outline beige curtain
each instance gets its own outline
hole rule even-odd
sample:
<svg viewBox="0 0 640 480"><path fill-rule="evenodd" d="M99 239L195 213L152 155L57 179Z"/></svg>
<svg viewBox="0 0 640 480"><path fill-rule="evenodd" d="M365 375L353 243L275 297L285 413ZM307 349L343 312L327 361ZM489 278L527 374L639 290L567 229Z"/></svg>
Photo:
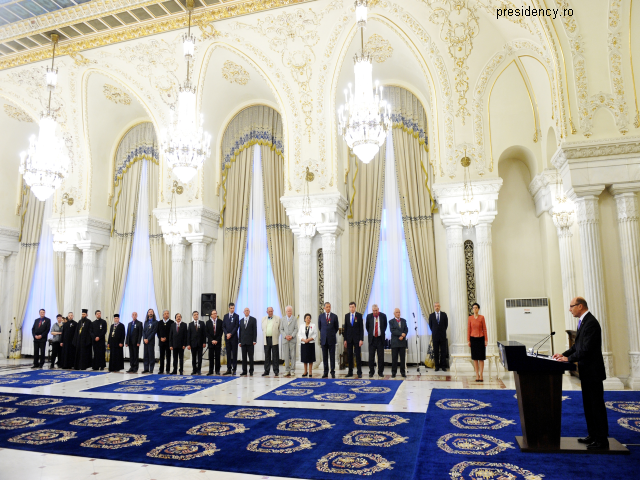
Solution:
<svg viewBox="0 0 640 480"><path fill-rule="evenodd" d="M224 220L224 225L223 286L221 308L224 312L229 302L235 302L239 291L247 240L249 206L251 189L253 156L251 147L242 150L240 154L234 157L233 165L227 172L226 185L223 186L225 197L228 203Z"/></svg>
<svg viewBox="0 0 640 480"><path fill-rule="evenodd" d="M59 314L66 315L63 313L64 303L65 279L65 256L64 252L54 252L54 280L56 296L56 302Z"/></svg>
<svg viewBox="0 0 640 480"><path fill-rule="evenodd" d="M21 332L24 317L26 312L35 266L38 246L45 207L45 202L38 201L28 187L23 187L23 193L22 206L20 212L21 217L20 246L16 262L14 287L13 318L14 326L11 341L10 358L20 358L21 345L22 341Z"/></svg>
<svg viewBox="0 0 640 480"><path fill-rule="evenodd" d="M356 309L361 312L365 309L370 296L377 258L380 239L381 216L382 212L386 147L386 142L369 164L364 164L353 155L349 155L349 169L350 173L347 180L350 192L348 219L349 217L349 301L356 302Z"/></svg>
<svg viewBox="0 0 640 480"><path fill-rule="evenodd" d="M261 148L267 234L269 254L275 281L278 298L280 305L280 309L283 314L287 305L295 306L294 300L295 296L294 288L293 265L294 245L293 234L289 226L289 220L285 210L280 200L285 192L284 161L269 145L262 145Z"/></svg>
<svg viewBox="0 0 640 480"><path fill-rule="evenodd" d="M399 87L389 87L384 91L391 106L393 122L393 143L404 230L409 259L420 306L423 312L429 312L438 297L434 234L432 213L434 208L434 203L431 196L426 136L426 116L423 108L419 101L411 92Z"/></svg>

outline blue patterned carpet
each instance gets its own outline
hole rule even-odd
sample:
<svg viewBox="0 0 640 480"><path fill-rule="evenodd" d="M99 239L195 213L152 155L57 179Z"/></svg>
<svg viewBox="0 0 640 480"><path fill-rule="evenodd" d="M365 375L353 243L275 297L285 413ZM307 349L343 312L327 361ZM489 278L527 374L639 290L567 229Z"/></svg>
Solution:
<svg viewBox="0 0 640 480"><path fill-rule="evenodd" d="M375 479L396 480L410 479L413 475L425 418L425 414L407 413L395 414L288 408L257 408L217 405L190 405L170 403L120 401L47 396L0 394L0 448L27 450L50 453L242 473L315 479L356 478L373 475Z"/></svg>
<svg viewBox="0 0 640 480"><path fill-rule="evenodd" d="M0 387L25 388L32 388L66 382L98 375L106 375L108 372L56 370L35 370L37 371L26 372L4 375L0 375Z"/></svg>
<svg viewBox="0 0 640 480"><path fill-rule="evenodd" d="M354 379L296 379L258 398L258 400L292 401L303 402L337 402L371 404L389 404L395 395L402 382L397 381Z"/></svg>
<svg viewBox="0 0 640 480"><path fill-rule="evenodd" d="M189 395L238 378L231 376L200 376L158 375L146 375L142 378L137 377L133 379L83 390L83 392L127 393L132 394L183 396Z"/></svg>
<svg viewBox="0 0 640 480"><path fill-rule="evenodd" d="M522 435L517 402L513 390L486 390L482 391L433 389L429 406L416 467L415 480L439 479L508 480L524 479L528 480L607 479L628 479L637 478L640 467L640 446L629 446L632 455L537 454L520 452L515 437ZM640 444L640 392L605 392L608 409L609 435L624 443ZM587 436L580 391L567 391L563 398L562 435L570 437Z"/></svg>

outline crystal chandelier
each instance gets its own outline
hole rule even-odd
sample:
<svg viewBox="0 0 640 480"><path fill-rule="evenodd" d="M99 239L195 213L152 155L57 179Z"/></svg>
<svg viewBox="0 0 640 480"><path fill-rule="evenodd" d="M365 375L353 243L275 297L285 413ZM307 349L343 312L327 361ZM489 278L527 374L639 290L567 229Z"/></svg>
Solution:
<svg viewBox="0 0 640 480"><path fill-rule="evenodd" d="M59 220L57 230L54 235L53 242L53 250L57 252L61 252L65 251L68 243L66 239L66 224L65 205L73 206L74 200L68 193L64 193L62 197L61 204L61 208Z"/></svg>
<svg viewBox="0 0 640 480"><path fill-rule="evenodd" d="M467 228L473 228L478 224L480 209L480 205L478 201L474 199L470 177L469 168L471 160L466 154L466 148L465 150L465 155L461 160L461 164L464 169L464 176L463 197L462 202L458 204L458 211L461 216L462 225Z"/></svg>
<svg viewBox="0 0 640 480"><path fill-rule="evenodd" d="M306 167L305 184L301 215L298 219L298 224L301 230L301 236L306 237L314 237L316 230L316 224L312 214L311 204L309 192L309 184L314 178L314 174L310 172L308 167Z"/></svg>
<svg viewBox="0 0 640 480"><path fill-rule="evenodd" d="M28 150L20 154L21 159L19 170L25 181L30 187L34 194L40 201L44 201L52 195L68 174L68 168L69 160L63 139L56 137L57 124L54 113L51 109L51 98L57 84L57 68L54 68L55 54L55 49L58 39L58 34L51 34L53 52L52 65L46 69L45 82L49 92L48 109L40 116L38 137L32 135L29 140L30 144Z"/></svg>
<svg viewBox="0 0 640 480"><path fill-rule="evenodd" d="M339 130L356 156L365 164L371 161L385 141L387 131L391 126L390 106L382 98L382 87L376 82L374 90L372 79L372 57L364 52L363 32L367 22L367 0L355 0L356 21L361 33L361 53L354 56L355 94L351 91L351 83L345 91L346 105L340 107L338 112L339 120Z"/></svg>
<svg viewBox="0 0 640 480"><path fill-rule="evenodd" d="M188 12L188 32L183 35L183 51L187 64L187 76L184 85L179 88L177 107L177 118L172 110L169 130L164 132L161 147L169 166L182 183L188 183L196 174L199 168L210 155L210 148L211 136L202 129L202 115L196 115L196 88L190 83L189 70L190 62L193 58L195 53L195 37L190 31L192 11L194 7L194 0L187 0L186 4Z"/></svg>
<svg viewBox="0 0 640 480"><path fill-rule="evenodd" d="M569 200L564 192L560 179L559 173L556 169L556 181L555 188L556 192L555 199L551 212L554 223L558 228L562 228L571 226L573 222L573 214L574 212L573 203Z"/></svg>
<svg viewBox="0 0 640 480"><path fill-rule="evenodd" d="M177 221L176 200L176 194L181 195L183 192L183 187L178 185L178 181L174 181L172 190L171 191L172 195L171 197L169 214L168 219L168 230L163 236L167 245L171 248L181 243L182 237Z"/></svg>

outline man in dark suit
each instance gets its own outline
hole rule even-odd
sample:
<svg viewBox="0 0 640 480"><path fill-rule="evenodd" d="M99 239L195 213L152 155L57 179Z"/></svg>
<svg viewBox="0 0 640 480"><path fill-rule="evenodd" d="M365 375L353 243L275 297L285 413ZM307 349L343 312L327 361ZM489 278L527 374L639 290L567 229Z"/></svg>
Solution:
<svg viewBox="0 0 640 480"><path fill-rule="evenodd" d="M446 371L446 356L448 348L446 333L448 326L448 318L446 313L440 311L440 304L435 302L434 307L435 311L428 316L429 327L432 333L433 352L435 363L435 371L439 371L441 367L443 371Z"/></svg>
<svg viewBox="0 0 640 480"><path fill-rule="evenodd" d="M95 310L96 319L91 324L91 333L93 350L92 369L95 370L103 370L106 366L106 347L105 338L107 334L107 322L101 318L101 310Z"/></svg>
<svg viewBox="0 0 640 480"><path fill-rule="evenodd" d="M131 373L137 373L139 365L139 348L142 337L143 329L142 323L137 318L137 312L132 312L132 319L127 328L127 332L124 346L129 348L130 364L130 369L126 372Z"/></svg>
<svg viewBox="0 0 640 480"><path fill-rule="evenodd" d="M197 375L201 374L203 351L206 346L206 341L205 324L199 318L199 312L195 311L192 313L193 321L189 324L187 342L187 349L191 351L192 365L192 375Z"/></svg>
<svg viewBox="0 0 640 480"><path fill-rule="evenodd" d="M378 307L375 303L372 307L372 313L368 314L366 320L366 329L368 333L369 359L369 378L373 377L375 369L375 358L377 354L378 373L379 377L384 377L384 351L385 337L387 326L387 318L386 314L380 312Z"/></svg>
<svg viewBox="0 0 640 480"><path fill-rule="evenodd" d="M164 310L162 320L158 322L157 331L157 335L159 342L159 352L160 356L159 361L159 374L163 374L165 370L165 356L166 358L166 370L168 374L171 370L171 354L169 338L171 327L175 322L170 318L170 314L168 310Z"/></svg>
<svg viewBox="0 0 640 480"><path fill-rule="evenodd" d="M61 341L63 364L63 369L69 369L73 368L75 361L75 347L73 344L77 323L74 319L74 315L73 312L69 312L67 318L62 328Z"/></svg>
<svg viewBox="0 0 640 480"><path fill-rule="evenodd" d="M212 310L210 318L205 325L209 357L209 371L207 375L213 375L215 370L215 375L220 375L220 359L223 330L223 321L217 317L217 310Z"/></svg>
<svg viewBox="0 0 640 480"><path fill-rule="evenodd" d="M395 378L397 370L398 355L400 358L400 369L402 378L406 378L405 363L406 349L408 345L406 338L408 334L408 327L405 319L401 318L399 308L394 308L394 318L390 322L392 358L392 378Z"/></svg>
<svg viewBox="0 0 640 480"><path fill-rule="evenodd" d="M241 376L247 376L247 355L249 358L249 375L253 377L254 367L254 347L257 341L257 321L255 317L250 316L250 308L244 308L244 317L240 319L239 336L239 341L242 353L242 369Z"/></svg>
<svg viewBox="0 0 640 480"><path fill-rule="evenodd" d="M579 442L587 444L587 449L592 450L609 449L608 432L608 422L604 396L603 382L606 378L606 372L602 354L601 328L597 319L589 312L586 300L580 296L571 300L570 311L575 318L579 318L577 333L574 345L562 354L555 354L554 358L561 361L570 362L578 362L581 383L583 403L588 433L587 437L578 439Z"/></svg>
<svg viewBox="0 0 640 480"><path fill-rule="evenodd" d="M93 340L91 336L91 327L92 323L88 316L88 309L82 309L81 318L77 326L74 338L73 343L76 348L76 355L74 368L78 370L85 370L92 366L92 348Z"/></svg>
<svg viewBox="0 0 640 480"><path fill-rule="evenodd" d="M123 347L125 342L126 334L124 325L120 321L119 314L114 314L114 323L111 325L108 337L108 343L110 352L109 367L109 372L118 372L124 368L124 356Z"/></svg>
<svg viewBox="0 0 640 480"><path fill-rule="evenodd" d="M169 341L170 349L173 353L173 369L171 372L172 375L176 375L178 368L179 363L179 374L183 375L184 350L187 345L187 326L183 323L181 314L177 313L175 316L175 323L172 324L169 336Z"/></svg>
<svg viewBox="0 0 640 480"><path fill-rule="evenodd" d="M331 305L329 302L325 302L325 313L319 315L318 324L320 335L320 342L322 350L324 370L323 378L328 378L329 370L329 360L331 367L331 374L332 378L335 378L335 353L337 341L337 334L339 330L339 323L337 315L331 312Z"/></svg>
<svg viewBox="0 0 640 480"><path fill-rule="evenodd" d="M42 368L45 362L45 358L47 339L51 326L51 322L49 318L45 316L45 309L39 309L39 317L34 322L32 330L34 345L34 363L32 368Z"/></svg>
<svg viewBox="0 0 640 480"><path fill-rule="evenodd" d="M144 369L142 373L149 373L153 374L155 363L155 338L157 334L157 330L158 324L155 313L153 309L149 309L146 318L143 331L143 359Z"/></svg>
<svg viewBox="0 0 640 480"><path fill-rule="evenodd" d="M226 343L227 361L227 369L224 375L236 375L237 363L238 335L239 321L239 316L235 312L235 303L229 303L229 313L225 314L223 321L223 331Z"/></svg>
<svg viewBox="0 0 640 480"><path fill-rule="evenodd" d="M362 314L356 311L356 306L355 302L349 302L349 313L345 314L345 320L343 327L344 347L347 352L348 364L348 372L346 377L353 377L353 372L354 350L357 364L357 372L358 378L362 378L361 352L361 348L363 344L364 332L364 328Z"/></svg>

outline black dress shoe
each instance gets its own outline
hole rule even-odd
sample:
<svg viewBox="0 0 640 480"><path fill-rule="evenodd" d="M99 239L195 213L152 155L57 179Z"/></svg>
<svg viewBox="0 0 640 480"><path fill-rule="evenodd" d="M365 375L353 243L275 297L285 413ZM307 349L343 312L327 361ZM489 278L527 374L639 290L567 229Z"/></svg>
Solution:
<svg viewBox="0 0 640 480"><path fill-rule="evenodd" d="M578 441L579 443L588 444L586 445L593 443L594 441L594 439L592 437L588 436L584 438L578 438L577 442Z"/></svg>
<svg viewBox="0 0 640 480"><path fill-rule="evenodd" d="M335 379L335 374L333 373L332 372L331 377Z"/></svg>
<svg viewBox="0 0 640 480"><path fill-rule="evenodd" d="M369 378L372 378L373 376L373 374L371 373L369 373Z"/></svg>
<svg viewBox="0 0 640 480"><path fill-rule="evenodd" d="M208 371L207 376L209 376L213 375L213 372L209 372Z"/></svg>
<svg viewBox="0 0 640 480"><path fill-rule="evenodd" d="M275 372L274 377L279 377L279 375L280 374L276 373Z"/></svg>
<svg viewBox="0 0 640 480"><path fill-rule="evenodd" d="M609 449L609 444L608 440L606 441L596 441L586 446L587 450L605 450Z"/></svg>
<svg viewBox="0 0 640 480"><path fill-rule="evenodd" d="M358 376L358 378L362 378L362 374L358 374L357 378Z"/></svg>
<svg viewBox="0 0 640 480"><path fill-rule="evenodd" d="M170 375L175 375L178 373L176 371L172 371L171 373L170 371Z"/></svg>
<svg viewBox="0 0 640 480"><path fill-rule="evenodd" d="M400 375L404 378L406 378L406 374L402 374Z"/></svg>
<svg viewBox="0 0 640 480"><path fill-rule="evenodd" d="M164 373L163 369L162 371L161 369L158 373L159 375L163 375Z"/></svg>
<svg viewBox="0 0 640 480"><path fill-rule="evenodd" d="M345 374L346 379L348 377L352 377L353 375L353 373L352 372L348 372L346 376Z"/></svg>
<svg viewBox="0 0 640 480"><path fill-rule="evenodd" d="M435 368L435 370L437 373L440 369L441 368Z"/></svg>
<svg viewBox="0 0 640 480"><path fill-rule="evenodd" d="M216 372L215 373L216 376L220 376L220 372L218 371Z"/></svg>
<svg viewBox="0 0 640 480"><path fill-rule="evenodd" d="M328 378L328 374L324 374L324 376L323 374L321 378Z"/></svg>
<svg viewBox="0 0 640 480"><path fill-rule="evenodd" d="M249 375L249 376L253 376L253 372L252 371Z"/></svg>
<svg viewBox="0 0 640 480"><path fill-rule="evenodd" d="M222 375L229 375L232 373L230 372L232 371L228 370Z"/></svg>
<svg viewBox="0 0 640 480"><path fill-rule="evenodd" d="M269 375L269 373L267 372L265 372L261 375L264 377Z"/></svg>
<svg viewBox="0 0 640 480"><path fill-rule="evenodd" d="M393 374L392 373L391 378L396 378L396 376L397 375Z"/></svg>

